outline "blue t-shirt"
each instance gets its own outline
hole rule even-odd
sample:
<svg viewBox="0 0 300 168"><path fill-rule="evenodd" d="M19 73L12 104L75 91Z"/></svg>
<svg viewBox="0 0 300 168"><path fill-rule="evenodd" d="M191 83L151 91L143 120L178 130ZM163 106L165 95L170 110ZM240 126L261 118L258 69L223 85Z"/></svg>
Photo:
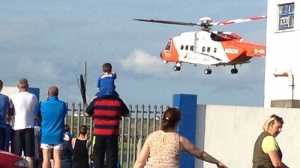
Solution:
<svg viewBox="0 0 300 168"><path fill-rule="evenodd" d="M46 144L59 144L63 143L64 129L64 119L67 112L67 108L66 104L62 101L60 101L57 97L53 96L54 97L49 97L47 100L40 103L41 126L41 143Z"/></svg>
<svg viewBox="0 0 300 168"><path fill-rule="evenodd" d="M1 94L0 95L0 124L2 124L6 123L5 120L7 113L9 109L9 100L8 96Z"/></svg>
<svg viewBox="0 0 300 168"><path fill-rule="evenodd" d="M116 74L114 73L110 73L112 74L104 74L98 78L98 81L97 86L99 89L100 94L103 95L113 95L115 91L115 86L114 81L116 78Z"/></svg>

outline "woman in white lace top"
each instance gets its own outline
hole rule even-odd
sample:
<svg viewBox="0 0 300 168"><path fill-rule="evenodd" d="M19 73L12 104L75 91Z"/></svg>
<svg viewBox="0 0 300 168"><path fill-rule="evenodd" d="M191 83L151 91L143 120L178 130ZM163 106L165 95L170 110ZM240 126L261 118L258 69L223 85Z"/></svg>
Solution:
<svg viewBox="0 0 300 168"><path fill-rule="evenodd" d="M134 168L179 168L179 155L181 151L186 151L192 155L198 158L207 162L215 164L219 168L228 168L224 164L208 154L194 145L187 139L176 132L176 128L181 116L179 110L175 108L168 108L164 113L162 118L161 129L150 134L147 138L141 150L135 163Z"/></svg>

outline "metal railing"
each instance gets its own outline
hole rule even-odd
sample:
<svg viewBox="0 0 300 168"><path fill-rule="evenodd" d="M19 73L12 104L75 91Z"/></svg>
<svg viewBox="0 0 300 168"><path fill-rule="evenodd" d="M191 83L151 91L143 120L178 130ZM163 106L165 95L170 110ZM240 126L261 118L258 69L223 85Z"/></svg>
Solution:
<svg viewBox="0 0 300 168"><path fill-rule="evenodd" d="M138 147L136 146L141 146L147 135L152 132L160 128L161 118L163 111L168 107L163 105L157 106L159 105L129 105L128 107L131 114L127 117L122 117L120 125L119 148L119 162L122 168L128 168L132 167L136 159L138 151ZM72 132L75 136L79 134L79 127L83 124L88 126L89 130L89 135L92 135L93 122L91 117L86 117L83 112L82 104L71 103L68 107L69 110L68 115L65 119L65 123L69 125ZM92 136L89 136L91 141L92 141Z"/></svg>

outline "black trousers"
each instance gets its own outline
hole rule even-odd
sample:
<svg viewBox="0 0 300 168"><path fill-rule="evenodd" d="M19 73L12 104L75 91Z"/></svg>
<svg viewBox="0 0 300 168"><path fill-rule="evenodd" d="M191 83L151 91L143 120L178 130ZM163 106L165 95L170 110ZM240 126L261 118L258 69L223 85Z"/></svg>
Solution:
<svg viewBox="0 0 300 168"><path fill-rule="evenodd" d="M34 155L35 148L34 145L34 129L32 128L28 128L20 130L15 130L14 133L13 147L14 151L12 152L20 156L21 156L22 152L23 151L24 151L24 155L29 157L33 157Z"/></svg>
<svg viewBox="0 0 300 168"><path fill-rule="evenodd" d="M118 136L96 136L94 148L95 162L96 168L104 168L104 161L106 155L106 162L107 164L105 168L116 168L118 163Z"/></svg>

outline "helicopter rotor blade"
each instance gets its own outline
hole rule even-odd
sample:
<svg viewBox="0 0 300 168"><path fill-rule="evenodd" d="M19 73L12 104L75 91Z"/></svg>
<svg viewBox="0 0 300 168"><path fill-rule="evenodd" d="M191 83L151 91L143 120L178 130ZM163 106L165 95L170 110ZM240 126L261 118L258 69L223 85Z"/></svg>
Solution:
<svg viewBox="0 0 300 168"><path fill-rule="evenodd" d="M154 23L169 24L177 25L190 26L202 26L197 23L181 22L174 21L162 20L146 19L133 19L137 21L149 22Z"/></svg>
<svg viewBox="0 0 300 168"><path fill-rule="evenodd" d="M253 21L265 19L268 17L266 16L251 16L251 17L239 19L226 20L214 22L210 24L215 25L221 25L221 26L233 24L240 23L248 22Z"/></svg>

